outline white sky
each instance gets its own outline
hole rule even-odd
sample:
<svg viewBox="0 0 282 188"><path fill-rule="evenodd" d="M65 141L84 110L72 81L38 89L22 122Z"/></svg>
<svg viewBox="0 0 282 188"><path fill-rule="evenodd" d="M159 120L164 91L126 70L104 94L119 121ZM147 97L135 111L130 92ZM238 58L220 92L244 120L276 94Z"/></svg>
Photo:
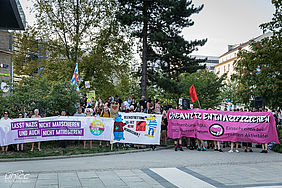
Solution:
<svg viewBox="0 0 282 188"><path fill-rule="evenodd" d="M199 55L220 56L227 51L227 45L232 44L236 44L245 42L262 34L262 30L258 28L260 24L270 21L275 10L273 5L271 4L271 0L192 0L195 5L205 4L203 10L198 14L191 16L195 23L192 27L184 29L183 34L186 40L201 39L208 38L207 43L192 54ZM27 20L28 24L32 24L35 20L34 15L29 12L32 7L32 4L31 0L20 0L22 6Z"/></svg>

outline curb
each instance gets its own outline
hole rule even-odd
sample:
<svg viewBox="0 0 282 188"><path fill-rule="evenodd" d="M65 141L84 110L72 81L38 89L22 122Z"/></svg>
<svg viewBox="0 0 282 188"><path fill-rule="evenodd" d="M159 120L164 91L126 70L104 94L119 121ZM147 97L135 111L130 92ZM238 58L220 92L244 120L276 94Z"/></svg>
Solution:
<svg viewBox="0 0 282 188"><path fill-rule="evenodd" d="M90 157L99 156L114 155L121 154L136 153L141 152L152 151L152 149L150 148L145 148L147 149L129 150L124 151L106 152L102 153L84 154L75 155L63 156L53 156L41 157L23 158L14 158L0 159L0 163L3 162L9 162L26 161L44 160L67 159L72 158ZM162 150L171 148L171 146L167 146L169 147L161 147L154 149L157 150Z"/></svg>

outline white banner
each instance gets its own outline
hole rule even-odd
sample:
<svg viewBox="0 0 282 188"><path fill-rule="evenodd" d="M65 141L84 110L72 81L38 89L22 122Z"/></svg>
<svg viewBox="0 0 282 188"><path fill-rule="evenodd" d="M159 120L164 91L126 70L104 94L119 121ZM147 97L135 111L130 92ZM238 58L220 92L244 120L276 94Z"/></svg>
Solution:
<svg viewBox="0 0 282 188"><path fill-rule="evenodd" d="M119 117L115 118L114 127L114 135L113 142L129 143L140 144L144 144L148 145L150 144L155 145L159 145L160 143L161 120L162 116L160 115L151 114L139 113L119 113Z"/></svg>
<svg viewBox="0 0 282 188"><path fill-rule="evenodd" d="M119 118L87 117L61 116L42 118L28 118L9 120L0 120L0 145L3 146L13 144L33 142L57 140L100 140L111 141L112 143L119 142L124 143L147 144L159 145L160 141L161 121L161 115L153 115L142 113L119 113Z"/></svg>
<svg viewBox="0 0 282 188"><path fill-rule="evenodd" d="M113 133L113 125L114 121L113 118L86 117L81 117L66 116L62 117L54 117L40 118L38 119L34 118L30 119L26 118L22 119L6 120L0 120L0 144L1 146L20 143L35 142L41 141L60 140L103 140L110 141Z"/></svg>

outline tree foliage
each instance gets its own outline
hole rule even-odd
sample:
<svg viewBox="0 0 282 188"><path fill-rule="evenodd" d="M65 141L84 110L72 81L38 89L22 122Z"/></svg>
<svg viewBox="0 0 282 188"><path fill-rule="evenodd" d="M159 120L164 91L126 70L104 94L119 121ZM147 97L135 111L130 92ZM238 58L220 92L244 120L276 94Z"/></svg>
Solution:
<svg viewBox="0 0 282 188"><path fill-rule="evenodd" d="M120 22L130 28L133 36L139 38L142 43L140 46L142 48L141 87L141 94L146 96L146 90L148 78L155 84L156 82L161 87L165 87L162 82L155 78L160 75L155 74L159 68L166 81L166 83L169 84L168 80L177 78L180 73L187 72L193 72L199 68L198 63L195 59L189 57L189 54L194 51L197 47L205 44L206 40L197 40L188 42L181 36L182 28L191 26L195 23L189 18L192 14L199 13L203 6L198 7L194 7L192 1L182 0L157 0L153 1L143 0L118 0L118 5L119 9L117 13L117 17Z"/></svg>
<svg viewBox="0 0 282 188"><path fill-rule="evenodd" d="M215 74L204 69L191 74L187 73L181 74L179 77L179 83L178 87L180 88L181 92L181 97L186 97L190 98L189 89L192 84L194 84L196 92L202 108L213 108L217 106L222 102L222 98L220 97L221 89L222 89L224 85L223 81L225 80L226 76L226 75L219 77ZM194 103L194 107L199 108L198 102L196 100Z"/></svg>
<svg viewBox="0 0 282 188"><path fill-rule="evenodd" d="M113 1L89 0L81 0L77 1L69 0L64 1L46 0L35 0L34 9L37 19L35 27L29 27L23 32L15 32L14 44L16 51L13 56L13 60L15 67L15 72L20 75L42 76L51 82L71 80L76 61L78 64L78 68L80 76L80 87L84 87L84 81L90 81L92 88L96 90L97 95L105 96L116 94L122 95L129 91L130 85L129 81L134 79L132 75L133 59L131 50L132 42L125 29L121 28L113 15L116 10L116 6Z"/></svg>
<svg viewBox="0 0 282 188"><path fill-rule="evenodd" d="M24 78L20 83L14 84L11 90L12 94L6 97L3 103L1 98L0 109L3 110L8 110L11 114L12 117L17 117L18 112L31 111L35 109L39 109L41 114L45 116L58 115L63 109L70 114L72 114L76 111L75 104L77 104L79 98L73 87L71 86L69 82L63 81L54 82L52 83L43 77L41 78Z"/></svg>
<svg viewBox="0 0 282 188"><path fill-rule="evenodd" d="M275 0L272 1L276 9L276 11L273 18L271 22L260 25L264 31L270 31L274 34L271 37L265 38L260 41L254 41L250 43L251 51L240 51L238 55L238 59L235 63L237 74L233 76L238 84L238 88L237 93L244 102L246 104L250 104L255 96L262 96L264 104L270 108L274 108L281 107L282 84L281 77L282 65L281 67L282 54L281 31L282 27L281 6L281 1Z"/></svg>

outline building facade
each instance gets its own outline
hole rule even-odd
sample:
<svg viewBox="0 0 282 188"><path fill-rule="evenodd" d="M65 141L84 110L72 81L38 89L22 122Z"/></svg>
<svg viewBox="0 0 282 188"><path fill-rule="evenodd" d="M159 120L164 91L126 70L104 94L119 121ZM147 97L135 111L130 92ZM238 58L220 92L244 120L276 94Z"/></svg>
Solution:
<svg viewBox="0 0 282 188"><path fill-rule="evenodd" d="M257 42L262 40L264 38L272 36L272 34L273 33L270 32L266 33L257 37L246 42L241 44L229 45L228 46L228 51L219 57L219 64L215 65L215 73L217 73L219 77L226 73L227 74L227 78L226 81L229 82L230 82L232 74L236 74L234 62L237 60L237 55L240 50L244 50L251 51L250 45L249 44L253 41Z"/></svg>
<svg viewBox="0 0 282 188"><path fill-rule="evenodd" d="M197 59L206 59L206 61L202 63L199 64L201 65L205 65L207 70L210 71L212 71L213 72L216 65L219 64L219 58L215 56L209 56L195 55L191 55L191 57L195 57Z"/></svg>
<svg viewBox="0 0 282 188"><path fill-rule="evenodd" d="M10 38L10 34L9 32L4 30L0 30L0 67L0 80L9 80L12 75L12 71L11 54L12 54L11 49Z"/></svg>

